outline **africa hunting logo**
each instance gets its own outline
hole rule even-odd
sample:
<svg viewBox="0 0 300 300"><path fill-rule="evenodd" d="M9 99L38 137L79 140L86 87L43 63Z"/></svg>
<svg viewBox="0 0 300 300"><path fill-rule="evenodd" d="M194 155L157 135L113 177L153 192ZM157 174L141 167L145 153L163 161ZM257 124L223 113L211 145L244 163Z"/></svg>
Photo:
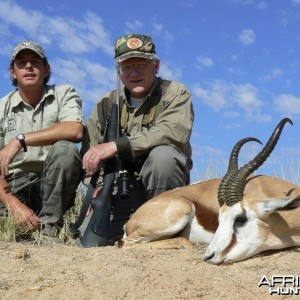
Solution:
<svg viewBox="0 0 300 300"><path fill-rule="evenodd" d="M299 295L300 293L300 278L299 276L287 275L274 275L269 278L267 276L263 276L260 281L258 285L259 287L264 286L268 286L269 288L269 294L272 295Z"/></svg>

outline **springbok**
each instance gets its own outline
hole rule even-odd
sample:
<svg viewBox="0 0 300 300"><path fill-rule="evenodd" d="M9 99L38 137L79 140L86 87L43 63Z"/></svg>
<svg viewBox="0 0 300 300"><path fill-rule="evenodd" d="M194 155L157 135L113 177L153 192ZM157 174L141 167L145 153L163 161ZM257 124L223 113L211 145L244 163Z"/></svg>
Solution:
<svg viewBox="0 0 300 300"><path fill-rule="evenodd" d="M121 244L124 248L138 247L143 248L170 249L189 248L199 243L209 244L204 255L204 260L209 263L216 264L222 264L240 261L266 250L279 249L300 245L300 187L290 182L278 178L262 175L249 177L249 175L260 167L271 153L276 145L284 126L288 122L292 125L291 119L285 118L279 123L262 151L249 163L238 169L238 154L243 144L250 141L260 141L254 138L246 138L239 141L232 150L227 172L222 179L213 179L193 184L166 192L149 200L136 211L125 225L125 234Z"/></svg>

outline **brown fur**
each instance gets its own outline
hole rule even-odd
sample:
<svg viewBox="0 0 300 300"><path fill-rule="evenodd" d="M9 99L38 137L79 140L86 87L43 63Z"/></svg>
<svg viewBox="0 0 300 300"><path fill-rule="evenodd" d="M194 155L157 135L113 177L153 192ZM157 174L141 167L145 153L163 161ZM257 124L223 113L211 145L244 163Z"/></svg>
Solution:
<svg viewBox="0 0 300 300"><path fill-rule="evenodd" d="M132 216L125 227L127 237L124 238L124 247L133 247L138 243L153 243L153 241L158 241L150 247L159 248L166 248L169 242L170 248L174 248L174 242L177 248L181 248L182 240L170 241L172 234L164 234L164 232L177 227L176 220L182 220L192 213L193 205L195 209L195 216L196 220L207 232L214 233L218 226L218 218L219 206L217 198L217 192L221 179L214 179L206 181L200 182L166 192L150 200L141 206ZM294 184L278 178L260 175L247 178L244 194L256 200L265 200L269 198L285 196L295 196L300 194L300 187ZM188 223L183 230L189 230Z"/></svg>

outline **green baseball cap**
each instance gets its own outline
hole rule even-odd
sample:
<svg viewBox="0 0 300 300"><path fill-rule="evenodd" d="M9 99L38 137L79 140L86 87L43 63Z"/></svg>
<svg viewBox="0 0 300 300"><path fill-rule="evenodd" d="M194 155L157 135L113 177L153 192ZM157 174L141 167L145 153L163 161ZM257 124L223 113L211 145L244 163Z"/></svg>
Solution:
<svg viewBox="0 0 300 300"><path fill-rule="evenodd" d="M124 35L117 39L115 46L115 58L117 63L118 63L132 57L140 57L148 59L153 59L157 58L155 50L155 46L150 36L139 34L127 34L129 35Z"/></svg>
<svg viewBox="0 0 300 300"><path fill-rule="evenodd" d="M23 41L16 46L13 51L11 60L13 61L16 57L20 51L27 49L33 51L37 54L42 58L46 57L45 56L45 53L43 47L37 43L32 41Z"/></svg>

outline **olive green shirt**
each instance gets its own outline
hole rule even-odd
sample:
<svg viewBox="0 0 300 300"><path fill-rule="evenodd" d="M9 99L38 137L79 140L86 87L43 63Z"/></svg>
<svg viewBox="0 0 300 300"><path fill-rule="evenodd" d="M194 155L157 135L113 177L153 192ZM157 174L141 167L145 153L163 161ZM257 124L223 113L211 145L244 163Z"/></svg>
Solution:
<svg viewBox="0 0 300 300"><path fill-rule="evenodd" d="M164 80L157 78L148 94L140 106L136 108L130 106L129 100L130 96L128 90L124 87L120 92L120 114L121 118L124 104L127 109L127 118L126 130L127 136L118 138L116 142L119 158L126 160L133 161L144 155L148 155L152 148L161 145L168 145L172 144L179 148L189 161L190 168L192 166L190 138L194 119L194 114L191 95L185 86L181 83L172 80L163 93L161 87ZM107 113L108 102L115 101L112 97L112 93L108 93L98 101L88 121L86 134L83 141L83 153L88 150L90 146L95 145L103 141L103 135ZM152 109L151 105L155 106L159 113L155 113L154 122L147 123ZM158 102L154 101L154 97L158 97Z"/></svg>
<svg viewBox="0 0 300 300"><path fill-rule="evenodd" d="M85 125L81 99L73 87L66 85L57 86L53 85L46 85L43 94L42 99L35 108L23 101L17 89L7 95L0 100L0 150L12 140L16 138L17 134L37 131L45 129L55 124L67 121L74 121ZM10 165L10 169L15 173L26 172L37 172L41 170L51 145L47 146L38 146L30 147L29 145L27 153L22 150L16 155L13 161Z"/></svg>

